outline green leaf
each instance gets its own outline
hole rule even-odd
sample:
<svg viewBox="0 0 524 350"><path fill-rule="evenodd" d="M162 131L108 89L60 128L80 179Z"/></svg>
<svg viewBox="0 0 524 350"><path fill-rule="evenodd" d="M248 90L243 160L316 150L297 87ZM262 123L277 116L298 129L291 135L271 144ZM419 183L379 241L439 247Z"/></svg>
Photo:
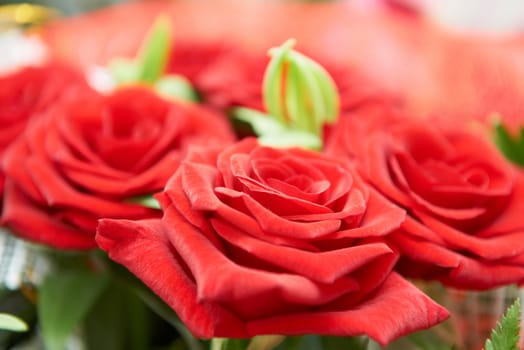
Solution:
<svg viewBox="0 0 524 350"><path fill-rule="evenodd" d="M74 330L85 317L96 301L108 285L109 281L108 275L104 274L97 274L86 271L72 270L68 270L47 276L39 290L38 303L37 307L41 327L45 345L48 350L63 350L65 342Z"/></svg>
<svg viewBox="0 0 524 350"><path fill-rule="evenodd" d="M126 269L120 265L113 263L108 266L111 270L112 274L131 288L136 294L150 309L176 329L190 350L204 350L199 340L194 337L172 309L137 278Z"/></svg>
<svg viewBox="0 0 524 350"><path fill-rule="evenodd" d="M128 202L138 204L149 208L156 209L161 209L161 207L158 201L151 195L141 195L143 196L138 196L127 199Z"/></svg>
<svg viewBox="0 0 524 350"><path fill-rule="evenodd" d="M494 140L498 147L505 156L511 161L521 166L524 166L524 128L521 128L520 131L519 136L512 136L502 122L497 117L494 124Z"/></svg>
<svg viewBox="0 0 524 350"><path fill-rule="evenodd" d="M94 305L85 320L84 331L86 343L88 349L104 350L146 350L150 348L149 344L151 333L152 321L145 305L133 292L124 286L118 283L111 283Z"/></svg>
<svg viewBox="0 0 524 350"><path fill-rule="evenodd" d="M0 313L13 316L22 321L30 330L36 324L36 306L24 295L30 293L30 291L26 289L26 293L18 290L3 292L0 298ZM0 328L0 349L9 349L18 342L26 340L31 334L31 332L23 332Z"/></svg>
<svg viewBox="0 0 524 350"><path fill-rule="evenodd" d="M139 53L137 62L139 66L139 81L153 83L161 77L165 70L166 65L171 46L171 26L168 18L164 16L160 16L156 20L142 45Z"/></svg>
<svg viewBox="0 0 524 350"><path fill-rule="evenodd" d="M5 330L17 332L24 332L28 330L29 328L27 324L21 319L13 315L8 314L4 313L0 313L0 328L1 330Z"/></svg>
<svg viewBox="0 0 524 350"><path fill-rule="evenodd" d="M174 327L178 331L190 350L202 350L202 347L200 343L190 332L178 317L174 311L162 300L154 294L145 286L141 287L135 284L135 291L140 298L158 315Z"/></svg>
<svg viewBox="0 0 524 350"><path fill-rule="evenodd" d="M167 75L160 79L155 83L155 88L160 94L169 98L181 99L186 101L197 102L199 99L197 92L193 88L190 82L185 78L181 76L175 75Z"/></svg>
<svg viewBox="0 0 524 350"><path fill-rule="evenodd" d="M521 311L520 306L520 300L516 299L512 306L509 307L505 314L497 324L496 329L492 330L491 339L486 340L485 350L519 350L520 330L520 315Z"/></svg>

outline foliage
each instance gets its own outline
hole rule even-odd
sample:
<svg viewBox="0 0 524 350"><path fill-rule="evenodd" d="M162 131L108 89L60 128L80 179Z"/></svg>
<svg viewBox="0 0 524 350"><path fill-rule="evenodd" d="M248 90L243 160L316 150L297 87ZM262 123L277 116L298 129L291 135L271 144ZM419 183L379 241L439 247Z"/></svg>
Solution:
<svg viewBox="0 0 524 350"><path fill-rule="evenodd" d="M486 341L485 350L519 350L520 330L520 315L521 311L519 298L517 299L512 306L510 306L497 325L496 329L493 330L491 334L491 338Z"/></svg>

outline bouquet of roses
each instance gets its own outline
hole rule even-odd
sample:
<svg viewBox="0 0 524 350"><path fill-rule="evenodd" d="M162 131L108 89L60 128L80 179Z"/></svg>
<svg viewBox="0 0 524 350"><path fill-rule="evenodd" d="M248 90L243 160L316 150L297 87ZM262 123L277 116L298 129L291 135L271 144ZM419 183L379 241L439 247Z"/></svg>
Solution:
<svg viewBox="0 0 524 350"><path fill-rule="evenodd" d="M301 45L292 39L268 49L268 55L258 56L232 43L211 46L177 43L172 36L172 21L159 17L134 58L117 58L89 73L53 58L38 66L21 68L0 77L0 176L2 247L25 243L17 258L24 262L23 277L14 288L5 288L0 296L1 346L9 347L26 340L31 333L49 349L352 349L395 348L452 349L448 323L435 327L450 316L442 297L446 291L484 291L524 282L524 224L520 216L524 209L524 173L515 162L522 162L522 145L500 124L494 133L487 124L420 118L403 108L395 98L360 77L350 67L293 47ZM486 344L486 349L518 349L518 304ZM477 350L484 345L485 338L454 345Z"/></svg>

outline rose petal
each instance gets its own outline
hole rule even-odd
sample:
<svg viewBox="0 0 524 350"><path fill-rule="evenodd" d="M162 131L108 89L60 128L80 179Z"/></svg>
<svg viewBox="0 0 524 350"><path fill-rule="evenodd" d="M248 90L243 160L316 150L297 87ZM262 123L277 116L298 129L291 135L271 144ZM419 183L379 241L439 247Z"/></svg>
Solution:
<svg viewBox="0 0 524 350"><path fill-rule="evenodd" d="M348 275L356 269L363 268L372 261L385 255L392 255L392 250L384 244L380 243L364 244L352 247L347 247L325 252L318 252L304 251L294 248L271 244L247 235L239 229L221 220L212 219L211 222L217 233L230 243L268 263L276 265L290 272L303 276L320 283L332 283L343 276Z"/></svg>
<svg viewBox="0 0 524 350"><path fill-rule="evenodd" d="M296 305L317 305L328 302L355 288L355 282L350 278L341 278L330 284L317 284L302 276L286 273L277 273L244 267L230 260L193 226L189 225L179 213L170 207L165 211L164 222L171 228L166 234L171 243L191 271L196 281L197 287L197 297L199 301L210 301L224 303L246 317L253 318L287 309ZM252 303L254 297L258 303Z"/></svg>
<svg viewBox="0 0 524 350"><path fill-rule="evenodd" d="M57 162L64 175L70 182L91 192L104 196L109 195L123 198L146 193L151 193L161 190L173 172L178 167L181 158L179 153L175 151L165 155L165 157L143 172L138 174L124 173L120 173L118 178L113 174L106 176L104 167L94 167L92 164L79 162L73 159L59 159Z"/></svg>
<svg viewBox="0 0 524 350"><path fill-rule="evenodd" d="M439 129L429 128L423 122L417 121L411 122L413 123L397 124L393 132L395 139L400 141L406 153L410 154L418 163L428 159L450 159L456 152L452 144Z"/></svg>
<svg viewBox="0 0 524 350"><path fill-rule="evenodd" d="M364 171L367 177L370 181L382 194L403 206L409 207L411 205L412 201L407 195L397 188L390 175L388 163L388 156L385 151L387 149L384 138L388 137L383 134L370 135L370 141L366 144L367 148L365 153L368 159L366 163L366 168Z"/></svg>
<svg viewBox="0 0 524 350"><path fill-rule="evenodd" d="M24 188L26 195L39 202L45 201L44 197L34 182L31 176L31 169L28 169L24 161L31 158L27 145L20 139L12 145L4 155L2 164L5 174L9 177L16 178L19 185Z"/></svg>
<svg viewBox="0 0 524 350"><path fill-rule="evenodd" d="M308 242L298 238L275 235L270 235L263 231L257 221L253 217L226 204L221 204L215 212L216 215L222 218L226 221L242 229L247 234L270 243L278 245L283 245L313 251L318 251L318 248ZM242 200L244 193L226 189L228 188L219 187L215 189L216 192L237 200Z"/></svg>
<svg viewBox="0 0 524 350"><path fill-rule="evenodd" d="M338 211L322 214L308 214L286 215L282 217L288 220L301 221L308 222L313 221L326 220L341 219L345 221L359 217L365 213L367 205L367 199L360 189L352 189L347 198L344 202L344 206Z"/></svg>
<svg viewBox="0 0 524 350"><path fill-rule="evenodd" d="M182 172L178 171L173 176L166 185L165 190L156 196L160 196L160 201L163 211L165 211L171 206L175 207L178 212L191 224L199 228L203 235L204 235L219 249L223 250L220 241L206 217L207 213L202 211L194 210L192 204L183 192L179 190L182 185Z"/></svg>
<svg viewBox="0 0 524 350"><path fill-rule="evenodd" d="M275 214L282 216L295 215L298 213L322 214L331 212L331 210L326 206L297 197L291 196L284 193L280 192L249 177L239 176L236 178L244 187L241 192L247 193L256 201L265 207L270 207Z"/></svg>
<svg viewBox="0 0 524 350"><path fill-rule="evenodd" d="M410 232L401 229L388 236L388 242L390 242L401 251L401 254L414 260L413 264L419 262L423 262L443 268L456 268L459 264L461 255L443 246L412 236Z"/></svg>
<svg viewBox="0 0 524 350"><path fill-rule="evenodd" d="M92 117L101 114L103 100L101 96L97 99L81 99L66 106L59 106L52 112L56 115L68 115L68 108L75 110L74 121L70 118L55 118L56 128L60 135L60 138L67 144L70 149L83 159L92 164L102 165L106 165L102 157L93 150L88 143L84 134L86 128L99 128L99 120Z"/></svg>
<svg viewBox="0 0 524 350"><path fill-rule="evenodd" d="M519 231L524 231L524 220L522 220L522 213L524 213L524 188L524 172L518 171L516 175L511 195L508 200L504 208L490 225L476 234L480 237L487 236L502 235L506 232Z"/></svg>
<svg viewBox="0 0 524 350"><path fill-rule="evenodd" d="M439 280L447 285L459 288L469 289L474 285L476 290L484 290L493 288L499 286L508 285L514 283L520 284L524 282L524 267L516 265L512 265L497 261L492 261L480 259L473 259L462 255L459 266L455 268L448 274L438 278Z"/></svg>
<svg viewBox="0 0 524 350"><path fill-rule="evenodd" d="M93 235L85 233L69 226L64 223L54 219L48 213L44 211L22 193L11 180L7 179L5 187L4 202L4 209L2 213L2 224L7 225L13 229L17 235L23 238L45 244L58 249L77 249L82 250L94 248L96 245L93 239Z"/></svg>
<svg viewBox="0 0 524 350"><path fill-rule="evenodd" d="M203 164L185 162L180 166L182 185L184 192L191 203L194 210L216 210L220 204L220 203L213 190L215 180L218 174L216 170L213 167Z"/></svg>
<svg viewBox="0 0 524 350"><path fill-rule="evenodd" d="M248 153L254 148L258 146L258 141L254 138L247 138L237 143L236 143L234 147L227 148L222 151L218 157L216 164L217 168L223 179L225 187L230 188L234 188L234 179L232 166L231 159L233 155L238 154L243 154Z"/></svg>
<svg viewBox="0 0 524 350"><path fill-rule="evenodd" d="M353 227L348 229L343 229L330 236L330 238L334 239L346 237L351 238L359 238L380 236L384 236L396 229L400 227L406 216L404 210L393 204L386 199L381 195L372 190L371 189L369 200L367 204L366 212L363 218L357 227Z"/></svg>
<svg viewBox="0 0 524 350"><path fill-rule="evenodd" d="M444 218L454 220L471 220L479 217L486 213L486 208L474 206L465 208L460 208L454 207L459 203L452 203L453 207L444 207L430 202L426 199L424 191L418 189L430 189L435 184L433 179L429 179L430 174L422 174L422 169L408 156L400 154L391 163L392 169L396 176L404 185L405 190L416 203L426 209L433 214L438 215ZM482 205L478 199L472 202L478 205ZM459 177L456 173L454 177ZM451 198L457 197L457 194ZM459 196L458 201L461 201Z"/></svg>
<svg viewBox="0 0 524 350"><path fill-rule="evenodd" d="M60 207L61 206L81 209L89 212L96 208L95 216L102 217L106 217L119 218L127 215L138 218L155 217L155 211L149 208L140 205L136 205L110 200L80 192L68 184L56 173L51 165L42 159L31 158L26 161L27 166L32 169L31 176L35 184L37 184L45 199L47 205Z"/></svg>
<svg viewBox="0 0 524 350"><path fill-rule="evenodd" d="M286 237L301 239L319 239L334 232L340 228L341 224L341 220L321 220L310 222L301 222L288 220L283 217L276 214L266 208L251 197L247 195L242 195L242 198L246 206L257 222L260 226L262 230L270 234L280 235Z"/></svg>
<svg viewBox="0 0 524 350"><path fill-rule="evenodd" d="M420 329L428 328L448 318L448 313L444 308L439 306L412 285L396 274L392 274L381 287L371 298L360 304L356 308L347 310L325 311L321 309L315 312L310 312L279 316L248 322L247 327L248 333L252 336L262 334L278 334L295 335L315 333L318 328L327 330L326 335L345 336L368 335L383 346L404 335Z"/></svg>
<svg viewBox="0 0 524 350"><path fill-rule="evenodd" d="M520 230L512 232L507 232L500 235L488 237L480 237L468 234L455 229L430 216L423 213L417 213L417 216L430 228L446 241L446 243L454 249L465 250L485 259L492 260L516 255L524 252L524 245L520 244L524 239L524 230Z"/></svg>
<svg viewBox="0 0 524 350"><path fill-rule="evenodd" d="M177 257L169 247L165 235L165 230L161 220L153 220L135 221L102 219L97 230L96 240L99 246L108 252L112 259L125 266L133 273L141 279L171 307L175 310L184 323L196 337L210 338L222 334L232 337L247 337L243 322L236 316L218 304L197 299L197 289L192 277L184 267L179 257ZM153 268L157 273L151 274Z"/></svg>

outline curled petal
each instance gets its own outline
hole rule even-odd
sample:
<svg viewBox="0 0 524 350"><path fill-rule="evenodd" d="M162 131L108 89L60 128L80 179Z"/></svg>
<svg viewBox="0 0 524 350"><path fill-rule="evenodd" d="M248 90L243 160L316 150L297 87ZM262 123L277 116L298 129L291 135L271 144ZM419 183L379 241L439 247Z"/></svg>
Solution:
<svg viewBox="0 0 524 350"><path fill-rule="evenodd" d="M247 326L248 333L252 335L277 333L291 335L310 334L320 327L327 329L329 335L344 336L368 335L384 346L397 338L420 329L428 328L448 318L448 311L436 304L419 290L396 274L392 274L371 298L360 304L358 308L347 310L333 310L285 315L249 322Z"/></svg>

